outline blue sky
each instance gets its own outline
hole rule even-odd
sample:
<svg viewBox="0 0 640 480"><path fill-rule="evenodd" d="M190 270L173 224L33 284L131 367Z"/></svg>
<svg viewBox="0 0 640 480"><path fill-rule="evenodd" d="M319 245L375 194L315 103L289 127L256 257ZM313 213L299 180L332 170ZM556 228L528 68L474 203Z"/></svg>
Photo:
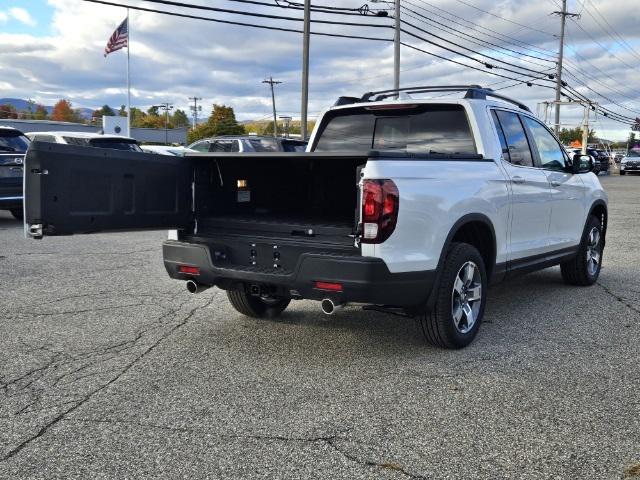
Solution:
<svg viewBox="0 0 640 480"><path fill-rule="evenodd" d="M0 24L1 30L6 33L27 34L40 37L51 35L53 31L51 27L51 22L55 9L45 0L0 0L0 11L8 13L14 8L21 8L28 11L31 18L36 22L35 26L26 24L19 21L9 15L9 20Z"/></svg>
<svg viewBox="0 0 640 480"><path fill-rule="evenodd" d="M168 100L178 108L188 109L188 96L202 97L205 111L215 102L233 106L239 119L259 119L271 116L270 90L261 81L270 75L283 82L275 88L279 114L300 115L301 35L269 31L132 11L131 24L132 37L131 54L132 105L142 108ZM0 0L0 97L31 98L49 106L62 97L71 100L74 106L94 108L107 104L118 108L125 101L125 53L116 51L105 60L102 53L109 36L125 16L125 9L88 3L81 0ZM558 18L550 13L558 9L557 0L526 2L519 0L419 0L402 0L408 8L460 30L458 36L451 36L412 14L404 18L423 28L479 51L473 56L489 55L530 68L552 67L557 47ZM601 104L631 117L640 116L640 8L631 8L618 0L569 0L569 10L583 11L580 19L568 21L566 56L570 70L576 77L567 80L587 96L594 97L589 87L606 95L610 100L599 98ZM391 87L394 51L390 43L313 36L311 44L310 111L313 116L334 102L339 95L360 95L365 91ZM477 83L495 88L510 87L502 92L526 103L534 112L539 102L552 99L553 90L522 85L510 86L488 72L467 69L403 46L401 65L401 85ZM300 18L300 12L275 6L259 7L222 0L188 0L192 3ZM392 38L391 29L315 24L311 30ZM547 60L527 59L468 42L486 40L518 50L535 48L549 56ZM300 27L300 22L251 18L197 11L190 13L275 26ZM627 130L605 118L599 118L595 128L608 138L625 138ZM405 35L404 41L447 58L455 55ZM582 118L578 108L566 108L562 118L566 126L576 126ZM139 0L112 0L117 2L185 13L184 8L155 5ZM322 0L325 5L360 7L366 0ZM340 20L375 22L391 27L391 19L349 17ZM317 14L314 18L336 20L335 16ZM368 3L372 9L384 7L384 3ZM485 35L494 31L502 40ZM470 63L468 58L454 57L463 63Z"/></svg>

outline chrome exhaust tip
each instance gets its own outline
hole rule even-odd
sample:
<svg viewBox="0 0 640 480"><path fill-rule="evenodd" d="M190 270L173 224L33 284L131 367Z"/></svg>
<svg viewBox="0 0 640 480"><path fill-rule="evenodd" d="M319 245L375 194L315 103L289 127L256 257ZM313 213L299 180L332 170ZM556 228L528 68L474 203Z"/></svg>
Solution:
<svg viewBox="0 0 640 480"><path fill-rule="evenodd" d="M338 309L343 307L343 304L336 304L332 299L326 298L321 301L321 308L323 313L327 315L332 315Z"/></svg>
<svg viewBox="0 0 640 480"><path fill-rule="evenodd" d="M193 280L188 280L186 283L187 290L192 294L194 294L201 293L211 287L204 285L202 285L197 283Z"/></svg>

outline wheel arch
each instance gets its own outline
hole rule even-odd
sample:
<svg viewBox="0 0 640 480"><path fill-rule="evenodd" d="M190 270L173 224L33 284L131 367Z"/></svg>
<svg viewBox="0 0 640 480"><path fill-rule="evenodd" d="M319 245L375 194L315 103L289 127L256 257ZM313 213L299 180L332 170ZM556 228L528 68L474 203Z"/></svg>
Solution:
<svg viewBox="0 0 640 480"><path fill-rule="evenodd" d="M442 248L437 266L436 276L432 290L427 303L428 310L432 308L435 302L436 298L435 292L437 292L441 279L441 274L447 253L451 244L458 241L467 243L477 248L485 263L485 268L488 280L490 280L496 266L497 246L495 230L492 222L486 215L479 213L471 213L463 216L456 221L451 228L446 238Z"/></svg>
<svg viewBox="0 0 640 480"><path fill-rule="evenodd" d="M601 222L603 235L602 244L603 249L605 245L607 227L608 217L608 210L606 202L602 199L598 199L590 206L589 214L585 220L585 230L588 220L589 216L593 215L598 218Z"/></svg>

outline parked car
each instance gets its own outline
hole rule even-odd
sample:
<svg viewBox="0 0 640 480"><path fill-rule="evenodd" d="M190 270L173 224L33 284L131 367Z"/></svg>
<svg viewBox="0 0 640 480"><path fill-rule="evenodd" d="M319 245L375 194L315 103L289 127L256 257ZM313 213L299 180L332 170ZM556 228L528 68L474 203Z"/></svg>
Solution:
<svg viewBox="0 0 640 480"><path fill-rule="evenodd" d="M164 155L183 156L188 152L194 152L196 151L182 146L151 145L141 145L141 149L146 152L151 153L155 153Z"/></svg>
<svg viewBox="0 0 640 480"><path fill-rule="evenodd" d="M259 318L280 316L292 300L317 299L324 313L331 314L341 305L351 303L380 311L418 318L427 341L440 347L460 348L469 344L477 334L484 313L489 283L558 264L567 285L593 285L599 276L607 226L607 195L592 171L593 159L586 155L570 159L554 135L523 104L477 86L402 89L410 98L394 99L400 90L367 93L361 98L342 98L320 116L305 153L198 153L179 158L112 152L119 161L105 162L105 154L58 145L46 149L35 143L27 153L26 208L28 232L34 237L115 230L177 228L163 246L164 265L170 277L185 282L188 290L196 294L214 285L225 290L232 306L241 314ZM464 98L417 99L410 93L445 92L464 90ZM145 201L136 202L130 192L142 192Z"/></svg>
<svg viewBox="0 0 640 480"><path fill-rule="evenodd" d="M625 175L628 173L636 173L640 172L640 152L635 150L631 150L621 159L620 168L620 175Z"/></svg>
<svg viewBox="0 0 640 480"><path fill-rule="evenodd" d="M26 134L32 141L48 142L71 145L84 146L141 152L142 150L135 139L123 136L109 135L105 135L96 133L64 131L56 132L30 132Z"/></svg>
<svg viewBox="0 0 640 480"><path fill-rule="evenodd" d="M0 127L0 209L5 210L9 210L16 219L23 219L23 165L25 154L28 148L30 141L21 131L10 127Z"/></svg>
<svg viewBox="0 0 640 480"><path fill-rule="evenodd" d="M244 136L226 136L216 137L200 140L188 146L188 148L201 152L304 152L306 148L307 142L302 140L277 137L248 135Z"/></svg>
<svg viewBox="0 0 640 480"><path fill-rule="evenodd" d="M589 148L587 148L587 154L593 158L594 162L594 172L597 176L601 173L608 174L610 168L609 155L605 151ZM582 150L579 148L575 148L568 150L577 155L581 155Z"/></svg>

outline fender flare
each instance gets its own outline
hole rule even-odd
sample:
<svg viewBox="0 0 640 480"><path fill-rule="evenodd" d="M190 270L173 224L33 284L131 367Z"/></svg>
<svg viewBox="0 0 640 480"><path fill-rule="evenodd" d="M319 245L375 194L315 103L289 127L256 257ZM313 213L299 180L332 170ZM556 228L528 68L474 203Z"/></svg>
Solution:
<svg viewBox="0 0 640 480"><path fill-rule="evenodd" d="M491 233L493 244L493 265L485 265L488 274L494 270L496 264L495 260L497 255L497 246L495 230L492 222L486 215L479 213L471 213L463 216L456 221L451 228L444 242L436 269L436 274L432 288L426 303L426 308L429 312L435 304L437 294L440 284L442 272L447 253L454 237L461 227L472 222L481 222L488 226Z"/></svg>
<svg viewBox="0 0 640 480"><path fill-rule="evenodd" d="M606 241L606 235L608 219L608 206L606 202L601 199L596 199L589 208L589 212L585 220L585 224L583 230L583 238L586 231L588 219L592 215L595 208L601 206L604 210L604 217L602 220L602 231L603 235L602 242L602 248L604 248Z"/></svg>

